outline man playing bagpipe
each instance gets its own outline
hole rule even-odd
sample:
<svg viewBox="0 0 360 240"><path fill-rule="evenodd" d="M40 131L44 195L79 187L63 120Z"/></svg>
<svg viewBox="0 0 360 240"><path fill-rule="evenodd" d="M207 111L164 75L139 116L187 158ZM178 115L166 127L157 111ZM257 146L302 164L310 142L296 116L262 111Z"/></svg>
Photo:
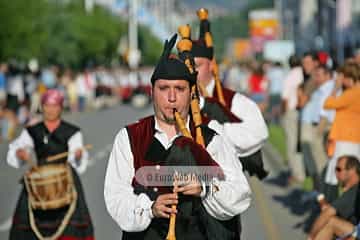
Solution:
<svg viewBox="0 0 360 240"><path fill-rule="evenodd" d="M190 103L192 99L191 91L196 83L196 72L189 62L185 54L179 54L179 58L170 54L176 40L176 34L170 41L166 41L162 55L151 77L154 114L124 128L117 134L109 160L105 180L104 198L108 211L123 231L123 239L176 239L206 239L239 239L229 227L227 221L246 210L250 203L250 189L242 170L241 163L235 158L235 149L227 141L205 126L196 124L190 110ZM163 185L159 182L152 183L152 177L164 172L170 166L179 166L192 168L187 174L193 174L192 170L212 169L211 180L207 183L196 177L188 181L178 181L176 177L169 185ZM199 134L200 129L203 141L199 143L191 139ZM177 174L173 171L169 171L170 175Z"/></svg>
<svg viewBox="0 0 360 240"><path fill-rule="evenodd" d="M198 72L197 82L202 98L200 98L201 113L209 119L207 125L221 135L227 137L237 150L237 155L242 163L244 170L248 171L251 176L255 175L260 179L265 178L268 174L263 165L261 149L263 145L268 137L268 132L267 127L260 110L256 103L243 95L222 86L220 81L218 67L214 55L214 51L208 18L208 11L202 8L196 12L200 20L200 35L198 40L193 40L191 52L195 60L196 68Z"/></svg>
<svg viewBox="0 0 360 240"><path fill-rule="evenodd" d="M53 89L45 92L41 99L43 114L43 121L25 128L17 139L10 143L7 158L8 164L16 168L28 163L31 168L23 177L24 187L21 192L13 219L12 227L10 231L10 239L18 240L23 239L29 240L33 239L82 240L89 240L94 239L93 226L86 203L79 176L76 171L84 173L88 160L88 154L83 145L83 137L79 128L61 119L64 98L59 91Z"/></svg>

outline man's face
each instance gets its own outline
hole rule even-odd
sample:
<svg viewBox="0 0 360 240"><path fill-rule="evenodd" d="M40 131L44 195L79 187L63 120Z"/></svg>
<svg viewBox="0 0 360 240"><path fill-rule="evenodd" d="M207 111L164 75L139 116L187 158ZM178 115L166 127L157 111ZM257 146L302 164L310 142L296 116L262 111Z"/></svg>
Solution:
<svg viewBox="0 0 360 240"><path fill-rule="evenodd" d="M320 85L327 81L327 80L331 78L330 77L328 73L323 69L321 68L317 68L315 72L315 75L314 76L317 84Z"/></svg>
<svg viewBox="0 0 360 240"><path fill-rule="evenodd" d="M302 65L304 70L306 74L311 74L317 65L317 62L313 60L311 56L305 56L302 61Z"/></svg>
<svg viewBox="0 0 360 240"><path fill-rule="evenodd" d="M62 107L58 104L43 104L43 112L44 120L47 121L54 121L60 119L61 114L62 110Z"/></svg>
<svg viewBox="0 0 360 240"><path fill-rule="evenodd" d="M336 176L340 185L343 186L348 182L349 178L349 171L350 170L346 169L346 158L341 158L339 159L338 159L335 170L336 174Z"/></svg>
<svg viewBox="0 0 360 240"><path fill-rule="evenodd" d="M194 58L196 71L198 72L197 79L199 81L206 86L211 80L212 78L212 62L208 58L200 57L196 57Z"/></svg>
<svg viewBox="0 0 360 240"><path fill-rule="evenodd" d="M169 124L175 124L175 120L173 110L176 109L180 114L183 119L187 119L186 118L189 112L189 107L191 98L190 95L190 86L188 81L184 80L173 80L159 79L155 81L152 91L153 100L155 115L158 120L165 122Z"/></svg>

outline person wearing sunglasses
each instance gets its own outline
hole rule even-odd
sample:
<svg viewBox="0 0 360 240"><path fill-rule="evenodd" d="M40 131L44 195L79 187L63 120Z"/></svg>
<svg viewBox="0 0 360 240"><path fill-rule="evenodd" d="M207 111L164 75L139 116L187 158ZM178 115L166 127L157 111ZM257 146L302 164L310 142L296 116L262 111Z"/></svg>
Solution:
<svg viewBox="0 0 360 240"><path fill-rule="evenodd" d="M338 159L335 167L336 175L340 188L341 186L342 193L339 197L332 202L327 205L328 206L323 207L319 216L314 223L311 230L309 234L308 240L325 239L333 239L331 238L325 238L330 234L327 229L328 225L331 225L332 221L331 222L332 217L337 217L344 220L348 221L355 225L357 224L358 220L356 212L356 206L358 187L359 183L360 169L360 163L358 157L346 155L339 158Z"/></svg>

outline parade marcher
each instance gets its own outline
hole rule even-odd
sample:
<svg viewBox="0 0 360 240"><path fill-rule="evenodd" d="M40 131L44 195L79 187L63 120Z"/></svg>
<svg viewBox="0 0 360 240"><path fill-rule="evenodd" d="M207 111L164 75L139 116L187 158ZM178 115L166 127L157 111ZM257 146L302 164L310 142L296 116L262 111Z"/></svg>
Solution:
<svg viewBox="0 0 360 240"><path fill-rule="evenodd" d="M145 118L120 130L116 137L109 160L105 180L104 198L108 211L123 231L123 239L165 239L169 225L170 214L176 214L176 226L175 230L177 239L239 239L235 234L227 231L227 221L246 210L250 203L250 189L246 179L242 172L242 165L235 157L235 150L227 141L205 126L196 126L189 115L191 96L191 88L196 82L196 72L191 73L181 54L180 59L170 55L176 40L176 34L170 41L166 41L163 53L151 77L153 102L155 114ZM163 187L139 182L138 174L146 167L160 172L166 165L181 165L212 166L218 169L225 178L213 178L211 183L205 187L202 181L197 180L181 185L173 190L173 186ZM178 111L185 123L185 129L190 130L193 136L196 128L201 127L205 141L205 148L180 132L179 127L175 120L173 109ZM173 204L177 205L177 211L169 206Z"/></svg>
<svg viewBox="0 0 360 240"><path fill-rule="evenodd" d="M195 60L196 68L198 72L197 82L200 87L200 92L204 97L200 99L200 103L202 114L210 118L208 126L220 134L226 136L235 147L237 151L237 155L242 163L244 170L248 171L250 175L255 175L260 179L266 177L267 173L264 169L262 158L261 148L268 137L268 132L267 127L260 110L256 103L243 95L222 86L218 77L217 66L214 57L210 27L207 10L202 8L197 12L200 19L200 36L198 40L193 40L193 44L191 52ZM226 117L223 111L219 111L218 103L222 104L236 119L232 117Z"/></svg>
<svg viewBox="0 0 360 240"><path fill-rule="evenodd" d="M53 196L52 193L59 197L60 189L71 187L70 195L66 197L73 200L68 204L60 204L59 199L55 197L52 202L46 202L45 196L40 203L41 207L33 207L38 203L32 193L33 189L28 186L34 187L36 182L29 182L30 178L30 172L24 175L24 186L17 204L10 233L10 239L18 240L21 239L59 239L88 240L94 239L93 226L85 200L85 198L79 177L77 172L81 173L85 171L88 160L88 153L83 147L83 137L79 128L61 119L61 115L64 100L63 95L58 91L53 89L45 92L41 99L43 114L43 121L31 126L26 127L19 136L9 146L9 150L7 156L7 161L9 165L18 168L26 163L31 163L36 164L31 171L35 171L34 180L39 180L45 183L47 179L39 179L39 176L48 176L66 168L66 185L57 185L62 182L56 182L57 189L50 186L44 186L39 192L41 198L41 193L48 194L46 197ZM50 157L58 156L55 160L50 161ZM63 179L61 174L58 179ZM43 172L35 172L40 169ZM50 189L50 193L45 191ZM60 153L66 153L59 156Z"/></svg>

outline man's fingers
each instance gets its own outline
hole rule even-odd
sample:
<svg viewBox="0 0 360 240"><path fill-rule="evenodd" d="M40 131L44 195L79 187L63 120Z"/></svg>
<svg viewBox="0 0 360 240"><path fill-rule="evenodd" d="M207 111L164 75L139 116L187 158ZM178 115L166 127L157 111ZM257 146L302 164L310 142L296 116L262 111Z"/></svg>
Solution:
<svg viewBox="0 0 360 240"><path fill-rule="evenodd" d="M153 210L154 216L164 218L169 218L172 213L176 214L177 212L177 210L176 209L172 209L171 205L177 204L178 202L177 198L178 198L177 194L176 193L173 193L169 194L163 194L159 196L158 197L153 207Z"/></svg>
<svg viewBox="0 0 360 240"><path fill-rule="evenodd" d="M193 195L198 193L198 190L196 189L192 189L182 192L182 194L187 195Z"/></svg>
<svg viewBox="0 0 360 240"><path fill-rule="evenodd" d="M188 191L192 189L196 189L200 187L201 186L197 183L191 183L180 187L178 187L177 192L182 192L182 193L186 191Z"/></svg>
<svg viewBox="0 0 360 240"><path fill-rule="evenodd" d="M200 195L202 190L201 189L201 185L198 183L193 183L186 185L177 189L177 192L186 195L191 195L198 196Z"/></svg>
<svg viewBox="0 0 360 240"><path fill-rule="evenodd" d="M168 199L164 200L160 201L162 202L158 202L164 205L167 205L178 204L178 200L174 199Z"/></svg>
<svg viewBox="0 0 360 240"><path fill-rule="evenodd" d="M157 215L160 216L158 217L169 218L170 214L172 213L176 214L177 212L177 210L173 210L171 207L167 207L164 205L162 205L157 207Z"/></svg>
<svg viewBox="0 0 360 240"><path fill-rule="evenodd" d="M165 218L169 218L170 215L162 212L159 212L159 217Z"/></svg>
<svg viewBox="0 0 360 240"><path fill-rule="evenodd" d="M158 197L159 201L168 200L176 200L178 197L176 193L171 193L167 194L163 194Z"/></svg>
<svg viewBox="0 0 360 240"><path fill-rule="evenodd" d="M177 212L177 210L170 208L172 207L168 207L164 205L160 207L162 208L161 209L163 213L168 213L169 214L173 213L176 214Z"/></svg>

